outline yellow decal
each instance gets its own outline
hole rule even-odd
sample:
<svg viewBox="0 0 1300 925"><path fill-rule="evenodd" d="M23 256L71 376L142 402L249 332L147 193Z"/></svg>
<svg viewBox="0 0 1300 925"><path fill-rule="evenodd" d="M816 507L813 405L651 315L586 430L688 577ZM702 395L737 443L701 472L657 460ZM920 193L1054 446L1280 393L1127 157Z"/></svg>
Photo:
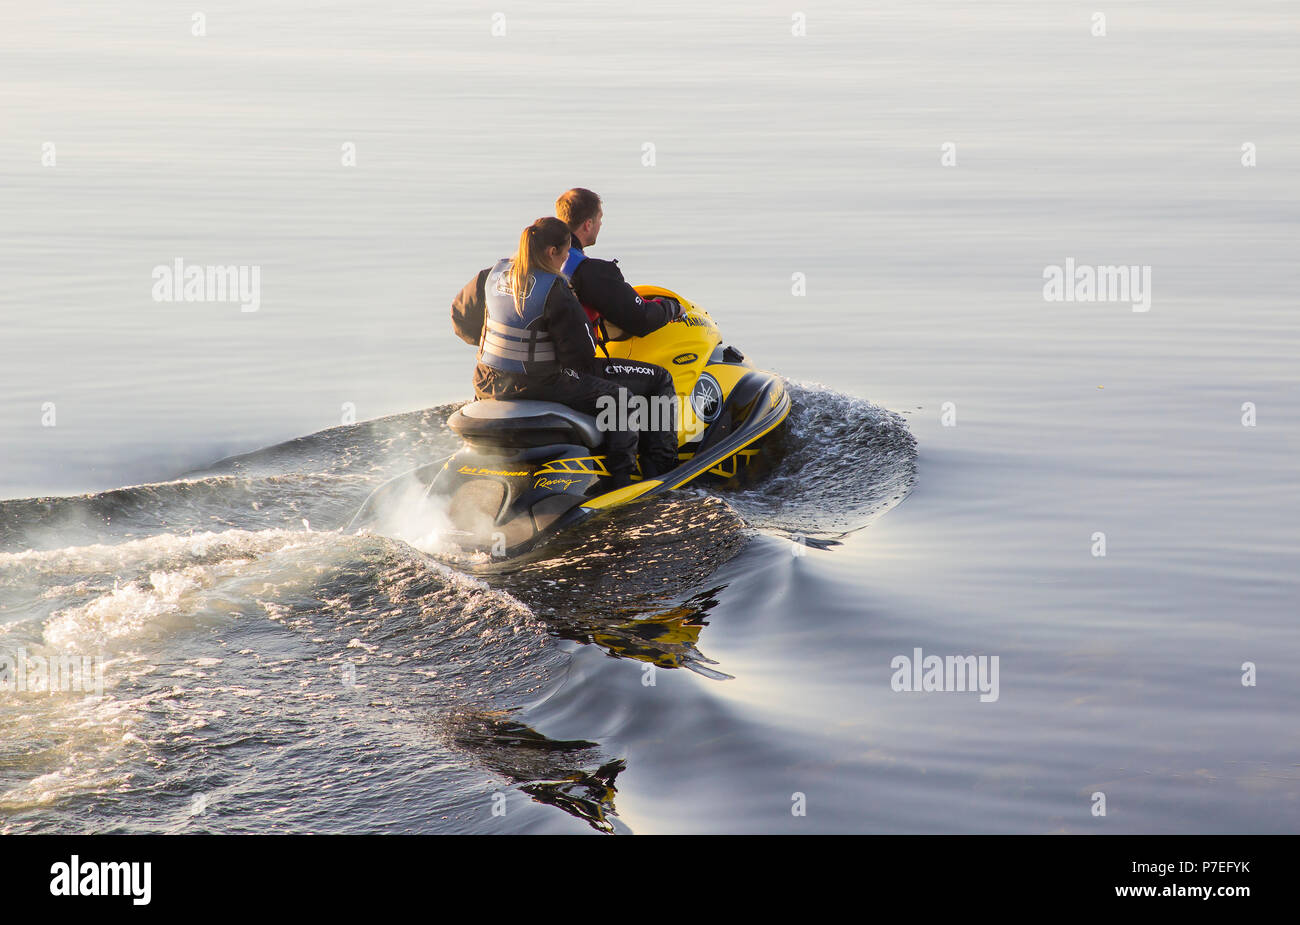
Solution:
<svg viewBox="0 0 1300 925"><path fill-rule="evenodd" d="M556 485L563 485L562 490L566 491L578 481L575 479L557 479L539 478L535 481L534 488L550 488Z"/></svg>
<svg viewBox="0 0 1300 925"><path fill-rule="evenodd" d="M584 503L583 507L590 509L598 509L612 507L628 502L656 487L663 484L661 480L653 479L646 479L598 496L590 501Z"/></svg>
<svg viewBox="0 0 1300 925"><path fill-rule="evenodd" d="M513 471L493 470L479 467L462 466L458 470L460 474L473 475L481 475L511 477L525 476L529 474L527 470L519 471Z"/></svg>
<svg viewBox="0 0 1300 925"><path fill-rule="evenodd" d="M604 457L594 456L552 460L534 474L540 475L551 473L565 473L606 475L610 474L604 463Z"/></svg>
<svg viewBox="0 0 1300 925"><path fill-rule="evenodd" d="M756 449L742 449L735 454L722 460L716 465L708 470L709 473L728 478L734 477L738 473L740 465L748 466L752 460L760 451ZM729 462L730 468L726 468Z"/></svg>
<svg viewBox="0 0 1300 925"><path fill-rule="evenodd" d="M779 425L788 415L788 408L776 421L775 421L754 436L750 442L752 444ZM691 476L668 486L671 489L675 489L686 483L696 476ZM608 495L601 497L610 497ZM590 503L587 507L591 507Z"/></svg>

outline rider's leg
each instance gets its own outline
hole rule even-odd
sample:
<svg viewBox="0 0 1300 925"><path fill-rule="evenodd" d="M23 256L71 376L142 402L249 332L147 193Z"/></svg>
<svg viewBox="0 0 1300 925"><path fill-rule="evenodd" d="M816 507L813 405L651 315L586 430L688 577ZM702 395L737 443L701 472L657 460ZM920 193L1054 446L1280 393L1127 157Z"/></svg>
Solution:
<svg viewBox="0 0 1300 925"><path fill-rule="evenodd" d="M647 398L650 404L646 420L638 435L638 444L641 456L641 471L647 477L656 477L676 468L678 443L676 418L677 400L672 377L664 367L654 364L624 359L599 360L597 367L602 376L617 385L627 389L629 394Z"/></svg>

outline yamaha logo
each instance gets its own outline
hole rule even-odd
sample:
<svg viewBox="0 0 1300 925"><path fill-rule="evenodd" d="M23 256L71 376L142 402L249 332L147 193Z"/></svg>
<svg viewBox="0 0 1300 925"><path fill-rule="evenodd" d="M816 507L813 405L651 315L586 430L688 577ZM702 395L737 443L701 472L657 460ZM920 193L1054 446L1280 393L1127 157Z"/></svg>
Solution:
<svg viewBox="0 0 1300 925"><path fill-rule="evenodd" d="M723 405L723 397L721 388L716 380L710 375L706 373L701 375L695 386L691 396L691 404L697 416L706 423L712 423L719 415Z"/></svg>

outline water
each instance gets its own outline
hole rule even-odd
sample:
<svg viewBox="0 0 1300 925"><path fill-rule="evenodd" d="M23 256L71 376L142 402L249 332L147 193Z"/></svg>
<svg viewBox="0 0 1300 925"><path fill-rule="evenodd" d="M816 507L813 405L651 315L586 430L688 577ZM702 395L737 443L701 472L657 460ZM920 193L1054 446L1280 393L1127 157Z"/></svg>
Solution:
<svg viewBox="0 0 1300 925"><path fill-rule="evenodd" d="M0 831L877 832L1294 832L1300 822L1297 726L1297 325L1297 12L1287 3L1142 3L1109 12L1105 38L1089 35L1093 7L1065 3L891 3L808 9L808 36L793 38L786 7L553 3L544 15L508 12L504 38L481 8L207 5L207 36L147 5L9 7L2 16L0 395L0 651L103 653L105 696L0 694ZM796 440L780 470L750 493L688 491L594 525L546 558L509 571L388 538L336 534L376 483L455 449L444 419L467 394L472 352L451 336L445 307L456 290L577 182L606 197L600 256L620 256L630 279L673 286L708 309L733 344L792 383ZM262 306L153 302L151 269L174 261L261 266ZM1152 307L1043 301L1043 268L1076 262L1152 266ZM999 656L1000 696L892 691L890 661L914 651ZM356 143L357 167L339 166L342 143ZM957 166L939 166L943 143L956 143ZM1258 167L1240 165L1245 142L1258 146ZM806 273L807 296L791 296L792 273ZM1243 662L1257 664L1258 685L1242 686ZM572 49L589 52L575 85Z"/></svg>

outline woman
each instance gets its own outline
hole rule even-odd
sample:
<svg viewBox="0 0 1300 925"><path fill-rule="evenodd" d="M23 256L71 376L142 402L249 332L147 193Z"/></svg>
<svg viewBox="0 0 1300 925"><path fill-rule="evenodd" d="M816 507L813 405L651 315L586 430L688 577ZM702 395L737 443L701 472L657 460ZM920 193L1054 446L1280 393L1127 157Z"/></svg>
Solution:
<svg viewBox="0 0 1300 925"><path fill-rule="evenodd" d="M452 302L453 326L459 338L480 347L472 384L478 399L555 401L595 417L599 412L598 400L604 395L619 400L620 386L593 373L596 348L584 312L562 270L571 246L568 225L554 217L540 218L522 232L517 253L480 272ZM630 430L605 433L606 464L611 473L610 489L627 485L636 466L637 432Z"/></svg>

